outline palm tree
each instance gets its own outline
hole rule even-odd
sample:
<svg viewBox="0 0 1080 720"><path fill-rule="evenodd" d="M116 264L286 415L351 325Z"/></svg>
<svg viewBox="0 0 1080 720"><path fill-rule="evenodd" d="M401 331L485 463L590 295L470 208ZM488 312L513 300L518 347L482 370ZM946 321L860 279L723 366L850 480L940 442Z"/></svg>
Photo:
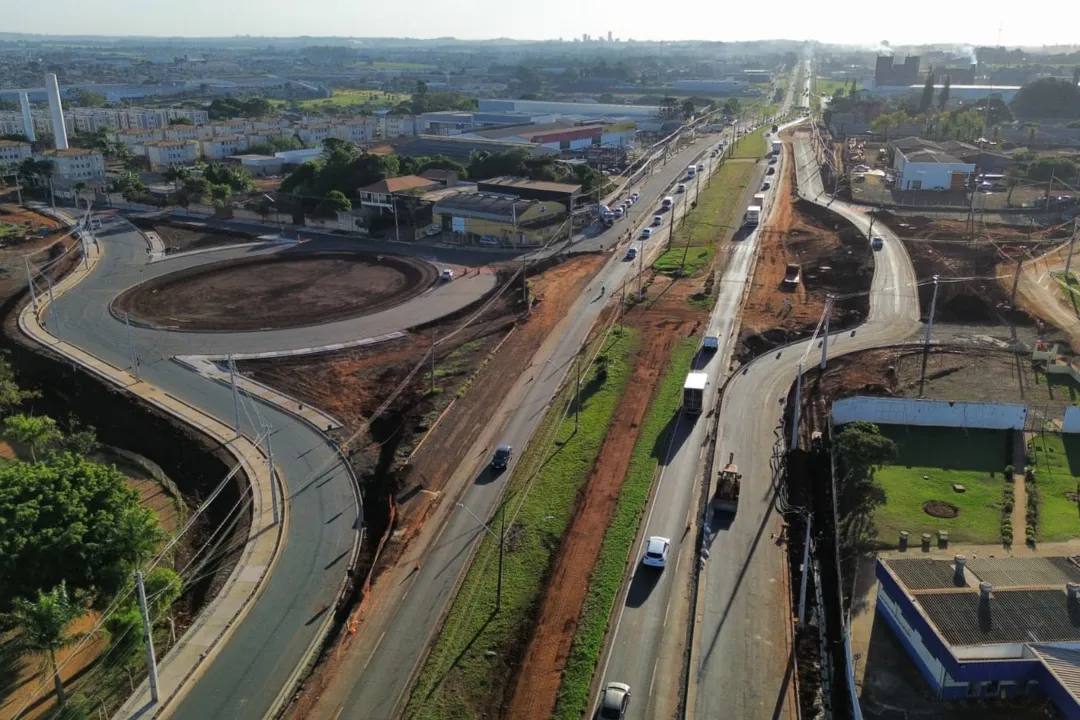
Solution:
<svg viewBox="0 0 1080 720"><path fill-rule="evenodd" d="M27 649L43 655L44 663L53 677L58 705L63 705L66 699L57 661L57 653L80 639L82 635L74 635L68 632L70 624L83 614L83 608L69 598L65 583L61 584L46 592L39 590L36 601L28 601L22 598L15 599L10 617L21 631L21 641Z"/></svg>

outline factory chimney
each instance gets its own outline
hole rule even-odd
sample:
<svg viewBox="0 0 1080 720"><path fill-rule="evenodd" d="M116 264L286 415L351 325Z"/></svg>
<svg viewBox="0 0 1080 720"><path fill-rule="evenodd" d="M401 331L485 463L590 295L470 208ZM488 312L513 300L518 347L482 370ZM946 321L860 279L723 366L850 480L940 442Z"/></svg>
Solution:
<svg viewBox="0 0 1080 720"><path fill-rule="evenodd" d="M32 142L36 141L36 136L27 92L20 92L19 97L23 121L24 133L28 139Z"/></svg>
<svg viewBox="0 0 1080 720"><path fill-rule="evenodd" d="M49 72L46 76L46 91L49 102L56 150L68 150L68 142L57 78L55 74Z"/></svg>

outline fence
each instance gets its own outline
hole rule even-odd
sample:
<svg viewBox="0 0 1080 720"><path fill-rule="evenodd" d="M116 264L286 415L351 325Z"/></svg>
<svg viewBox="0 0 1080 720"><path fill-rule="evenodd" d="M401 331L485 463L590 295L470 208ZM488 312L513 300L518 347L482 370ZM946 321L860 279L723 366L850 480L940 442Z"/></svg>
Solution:
<svg viewBox="0 0 1080 720"><path fill-rule="evenodd" d="M1028 411L1027 405L995 403L965 402L952 402L929 400L870 397L858 396L839 400L833 404L832 415L833 422L838 425L860 420L886 424L967 428L1006 429L1024 430ZM1080 428L1080 418L1076 422Z"/></svg>

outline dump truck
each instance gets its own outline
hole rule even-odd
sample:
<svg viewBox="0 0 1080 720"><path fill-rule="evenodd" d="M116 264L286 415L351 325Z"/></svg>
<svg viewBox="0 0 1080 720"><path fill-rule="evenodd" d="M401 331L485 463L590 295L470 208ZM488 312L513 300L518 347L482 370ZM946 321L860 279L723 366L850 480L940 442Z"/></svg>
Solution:
<svg viewBox="0 0 1080 720"><path fill-rule="evenodd" d="M692 415L697 415L702 412L704 404L704 396L708 378L707 372L690 372L687 376L683 390L683 399L682 406L684 411Z"/></svg>
<svg viewBox="0 0 1080 720"><path fill-rule="evenodd" d="M737 510L741 486L741 475L733 461L733 453L730 453L728 463L719 473L719 481L715 501L715 507L717 511L735 513Z"/></svg>

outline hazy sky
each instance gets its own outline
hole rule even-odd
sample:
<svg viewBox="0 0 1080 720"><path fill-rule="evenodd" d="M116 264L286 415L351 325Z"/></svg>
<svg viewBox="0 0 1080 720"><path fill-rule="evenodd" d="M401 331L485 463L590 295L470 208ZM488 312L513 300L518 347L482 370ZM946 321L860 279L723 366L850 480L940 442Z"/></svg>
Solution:
<svg viewBox="0 0 1080 720"><path fill-rule="evenodd" d="M881 39L894 44L919 43L995 44L999 36L1004 45L1036 45L1080 42L1080 1L1066 0L1035 8L1011 1L910 0L882 4L871 0L840 0L819 4L781 0L754 2L624 0L618 3L595 0L405 0L393 3L377 0L52 0L45 2L0 1L0 31L69 34L189 36L271 35L365 36L547 39L613 33L617 38L658 39L744 40L774 38L805 39L876 46Z"/></svg>

